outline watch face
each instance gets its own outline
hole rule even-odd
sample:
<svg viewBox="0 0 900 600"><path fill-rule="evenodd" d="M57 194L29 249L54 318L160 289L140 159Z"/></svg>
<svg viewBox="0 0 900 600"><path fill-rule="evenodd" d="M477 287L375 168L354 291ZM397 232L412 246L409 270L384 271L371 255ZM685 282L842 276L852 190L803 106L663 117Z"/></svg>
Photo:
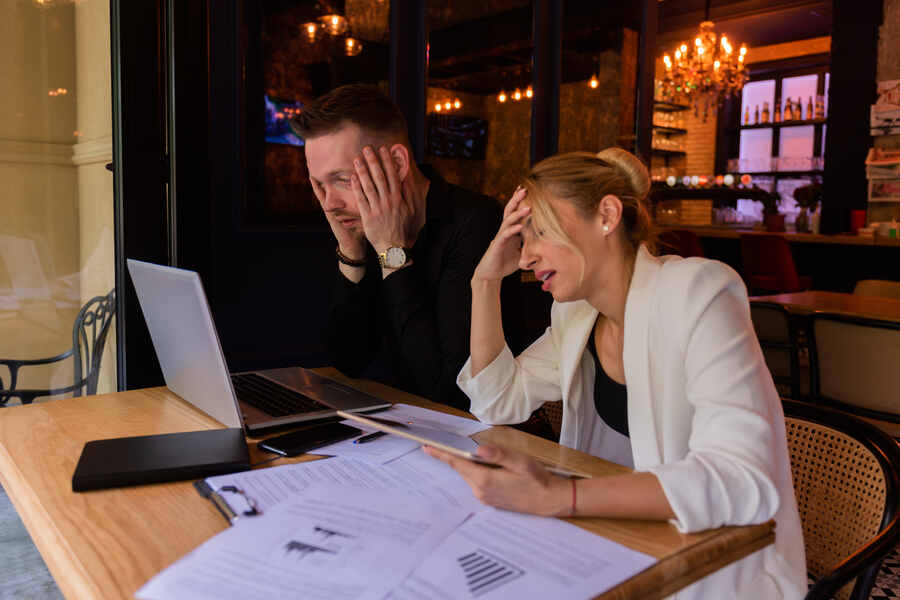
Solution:
<svg viewBox="0 0 900 600"><path fill-rule="evenodd" d="M400 247L391 247L386 250L385 257L385 266L389 268L398 268L404 265L407 261L406 253L404 249Z"/></svg>

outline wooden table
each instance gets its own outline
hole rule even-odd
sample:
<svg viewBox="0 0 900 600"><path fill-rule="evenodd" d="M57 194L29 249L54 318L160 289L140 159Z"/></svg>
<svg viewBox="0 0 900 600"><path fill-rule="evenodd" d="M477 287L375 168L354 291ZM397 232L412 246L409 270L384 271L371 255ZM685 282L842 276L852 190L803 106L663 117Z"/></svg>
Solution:
<svg viewBox="0 0 900 600"><path fill-rule="evenodd" d="M72 598L130 598L149 578L228 526L220 514L194 491L190 481L79 493L71 492L71 477L84 443L94 439L217 428L221 425L162 387L106 395L66 399L0 410L0 479L65 597ZM681 534L669 523L629 520L578 518L571 522L659 559L656 564L601 596L605 598L662 598L706 575L774 542L774 522L754 526L722 528L694 534ZM624 468L507 427L494 427L473 436L478 440L515 448L566 467L600 476L623 472ZM404 402L465 416L465 414L371 381L349 380L332 369L320 369L322 373L394 402ZM279 460L272 464L310 460L308 456ZM251 446L252 461L264 458Z"/></svg>
<svg viewBox="0 0 900 600"><path fill-rule="evenodd" d="M833 312L869 318L900 322L900 300L871 296L843 293L820 291L807 291L802 292L750 297L750 300L775 302L785 305L789 311L802 315L806 315L817 312Z"/></svg>

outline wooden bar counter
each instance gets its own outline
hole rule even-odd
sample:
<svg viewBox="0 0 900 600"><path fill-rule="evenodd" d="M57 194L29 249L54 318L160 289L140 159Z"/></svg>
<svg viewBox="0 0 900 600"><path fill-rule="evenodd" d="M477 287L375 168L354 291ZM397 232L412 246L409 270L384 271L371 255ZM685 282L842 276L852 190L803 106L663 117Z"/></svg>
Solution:
<svg viewBox="0 0 900 600"><path fill-rule="evenodd" d="M77 493L71 491L71 477L84 443L95 439L221 428L220 424L162 387L105 395L66 399L2 409L0 421L0 479L63 593L69 598L132 598L136 590L154 575L228 526L220 514L195 491L190 481ZM774 523L724 528L693 534L680 534L670 523L615 519L577 518L570 522L659 559L654 565L599 597L604 598L661 598L722 567L774 542ZM561 466L599 476L623 472L625 468L507 427L493 427L474 436L477 440L512 447ZM460 415L468 415L374 382L348 379L332 369L319 369L321 373L393 402L404 402ZM273 465L314 459L307 456L276 460ZM262 458L253 445L250 452L254 463Z"/></svg>

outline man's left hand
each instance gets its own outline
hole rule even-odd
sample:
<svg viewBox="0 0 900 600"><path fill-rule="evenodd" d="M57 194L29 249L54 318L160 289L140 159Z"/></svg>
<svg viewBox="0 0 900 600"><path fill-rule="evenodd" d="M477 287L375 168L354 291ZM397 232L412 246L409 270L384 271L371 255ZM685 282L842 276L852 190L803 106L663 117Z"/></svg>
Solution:
<svg viewBox="0 0 900 600"><path fill-rule="evenodd" d="M383 146L376 152L371 146L365 146L362 155L354 160L355 175L351 177L351 187L356 197L362 224L366 237L378 253L383 253L388 247L399 247L412 248L417 235L416 204L411 194L413 186L409 182L411 174L401 183L395 165L387 148Z"/></svg>

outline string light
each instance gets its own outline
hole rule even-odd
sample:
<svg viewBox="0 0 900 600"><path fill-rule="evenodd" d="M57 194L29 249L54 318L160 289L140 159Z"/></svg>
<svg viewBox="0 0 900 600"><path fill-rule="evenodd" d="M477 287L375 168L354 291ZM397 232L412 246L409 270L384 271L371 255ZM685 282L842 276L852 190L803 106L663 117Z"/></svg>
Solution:
<svg viewBox="0 0 900 600"><path fill-rule="evenodd" d="M505 103L507 99L507 96L504 90L501 90L501 91L498 96L498 102L501 103Z"/></svg>
<svg viewBox="0 0 900 600"><path fill-rule="evenodd" d="M512 97L514 101L518 101L522 98L522 94L518 87L516 88L512 96Z"/></svg>
<svg viewBox="0 0 900 600"><path fill-rule="evenodd" d="M526 98L532 99L533 95L533 90L531 85L529 85L526 90L525 93Z"/></svg>

